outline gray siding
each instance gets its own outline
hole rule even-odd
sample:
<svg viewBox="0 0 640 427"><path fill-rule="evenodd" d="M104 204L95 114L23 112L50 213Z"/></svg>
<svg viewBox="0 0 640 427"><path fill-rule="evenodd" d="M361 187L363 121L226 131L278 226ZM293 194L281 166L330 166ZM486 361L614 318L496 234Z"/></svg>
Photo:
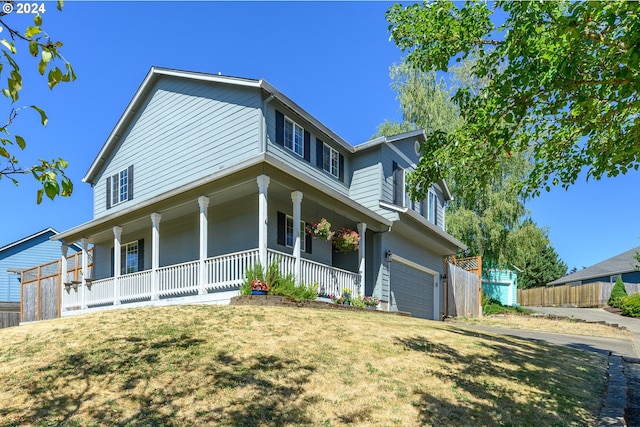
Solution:
<svg viewBox="0 0 640 427"><path fill-rule="evenodd" d="M321 135L300 117L272 102L268 104L266 110L267 152L283 162L299 170L320 181L332 189L346 196L349 196L349 187L353 171L350 162L350 154L343 149L337 144L324 135ZM306 130L310 132L311 139L310 156L310 161L307 161L295 153L286 148L280 146L276 144L276 125L275 121L276 109L277 109ZM342 182L320 168L316 167L317 162L316 149L316 142L318 138L336 150L344 156L344 182Z"/></svg>
<svg viewBox="0 0 640 427"><path fill-rule="evenodd" d="M148 199L214 173L260 152L261 99L258 90L210 83L196 82L175 78L164 77L157 82L122 137L121 141L107 161L105 169L97 176L94 191L94 219ZM130 166L134 165L134 199L123 203L106 210L106 178Z"/></svg>
<svg viewBox="0 0 640 427"><path fill-rule="evenodd" d="M359 156L356 156L352 162L354 171L349 192L349 197L364 206L376 212L380 213L379 201L383 198L381 197L384 177L382 164L380 162L378 150L372 150Z"/></svg>

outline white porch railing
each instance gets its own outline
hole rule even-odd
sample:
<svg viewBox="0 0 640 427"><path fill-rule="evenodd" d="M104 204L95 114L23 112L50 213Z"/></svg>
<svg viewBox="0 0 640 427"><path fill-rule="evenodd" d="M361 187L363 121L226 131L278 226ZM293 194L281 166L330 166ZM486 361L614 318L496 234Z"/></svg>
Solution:
<svg viewBox="0 0 640 427"><path fill-rule="evenodd" d="M320 295L332 295L341 296L344 288L351 290L351 295L360 295L360 274L329 266L313 261L301 259L301 274L300 281L304 284L312 284L317 283L319 287L318 291ZM272 250L268 250L268 259L269 263L276 259L280 260L280 269L283 274L295 273L295 259L292 255Z"/></svg>
<svg viewBox="0 0 640 427"><path fill-rule="evenodd" d="M206 289L210 291L234 287L241 285L245 279L245 271L259 262L259 251L255 249L228 254L208 259L205 261L206 275Z"/></svg>
<svg viewBox="0 0 640 427"><path fill-rule="evenodd" d="M158 282L159 286L158 293L160 297L192 293L198 291L199 273L199 261L192 261L190 262L164 267L158 268Z"/></svg>
<svg viewBox="0 0 640 427"><path fill-rule="evenodd" d="M118 278L119 287L120 301L123 302L147 299L151 297L151 270L139 272L123 275Z"/></svg>
<svg viewBox="0 0 640 427"><path fill-rule="evenodd" d="M184 263L160 268L154 272L150 270L123 275L118 277L119 302L124 303L148 300L152 300L152 275L156 273L159 298L199 293L200 264L198 260ZM255 249L205 259L204 268L205 289L210 292L232 290L244 283L246 270L256 265L259 261L259 251ZM336 268L312 261L301 259L301 282L305 284L318 284L320 295L341 295L344 288L350 289L353 295L359 295L360 279L359 274ZM88 308L115 304L115 296L114 289L115 279L112 277L89 282L84 288L84 298L82 293L83 285L63 289L61 307L63 312L78 310L84 306ZM295 259L292 255L268 249L268 264L279 259L279 265L283 274L295 273Z"/></svg>

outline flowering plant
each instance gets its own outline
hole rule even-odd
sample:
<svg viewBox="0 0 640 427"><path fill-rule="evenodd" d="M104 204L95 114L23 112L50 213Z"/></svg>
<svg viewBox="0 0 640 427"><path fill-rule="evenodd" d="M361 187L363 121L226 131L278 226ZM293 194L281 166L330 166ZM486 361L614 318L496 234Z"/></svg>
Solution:
<svg viewBox="0 0 640 427"><path fill-rule="evenodd" d="M310 227L307 228L307 231L311 236L325 240L331 240L334 234L330 229L331 225L325 218L321 218L321 219L312 223Z"/></svg>
<svg viewBox="0 0 640 427"><path fill-rule="evenodd" d="M269 291L269 286L264 282L258 279L254 279L256 280L251 281L251 290L254 291L265 291L265 292Z"/></svg>
<svg viewBox="0 0 640 427"><path fill-rule="evenodd" d="M356 231L345 228L341 228L333 235L332 242L333 246L337 252L346 252L356 250L358 250L359 246L360 236Z"/></svg>
<svg viewBox="0 0 640 427"><path fill-rule="evenodd" d="M365 296L363 299L363 301L366 306L370 306L374 307L378 305L380 300L375 297L371 296Z"/></svg>
<svg viewBox="0 0 640 427"><path fill-rule="evenodd" d="M337 304L343 304L347 303L348 304L351 300L352 299L351 290L347 288L343 288L342 290L342 294L339 298L338 296L333 294L329 295L330 299Z"/></svg>

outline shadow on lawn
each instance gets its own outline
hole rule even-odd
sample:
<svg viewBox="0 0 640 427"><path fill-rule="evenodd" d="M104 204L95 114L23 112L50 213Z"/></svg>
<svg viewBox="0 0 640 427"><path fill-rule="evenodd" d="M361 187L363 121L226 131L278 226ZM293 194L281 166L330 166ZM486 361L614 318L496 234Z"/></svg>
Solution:
<svg viewBox="0 0 640 427"><path fill-rule="evenodd" d="M311 422L306 416L306 407L311 401L297 399L314 368L300 365L298 361L259 355L250 360L241 360L229 353L212 351L205 341L183 334L179 337L156 341L135 337L105 340L98 348L70 354L63 359L42 367L34 377L30 392L32 405L23 415L21 423L38 426L53 425L169 426L174 425L229 425L236 426L259 425L307 424ZM219 402L220 393L232 396L223 403ZM198 375L190 375L196 369Z"/></svg>
<svg viewBox="0 0 640 427"><path fill-rule="evenodd" d="M476 345L493 350L494 357L483 356L472 351L465 355L459 354L457 350L441 343L432 342L421 336L395 340L409 350L427 353L453 367L461 367L456 370L450 370L439 378L451 386L450 390L456 398L452 401L438 397L426 390L417 389L415 393L418 399L421 424L446 425L484 425L483 421L490 419L494 425L532 426L537 425L583 425L592 420L586 415L576 415L576 408L586 407L587 411L600 409L586 403L593 395L594 384L581 384L586 389L581 397L566 396L566 389L576 385L579 370L584 369L584 361L579 353L568 355L557 348L515 337L502 337L464 329L452 327L451 332L459 334L463 340L479 339ZM511 389L493 380L499 378L537 388L539 397L533 402L514 394Z"/></svg>

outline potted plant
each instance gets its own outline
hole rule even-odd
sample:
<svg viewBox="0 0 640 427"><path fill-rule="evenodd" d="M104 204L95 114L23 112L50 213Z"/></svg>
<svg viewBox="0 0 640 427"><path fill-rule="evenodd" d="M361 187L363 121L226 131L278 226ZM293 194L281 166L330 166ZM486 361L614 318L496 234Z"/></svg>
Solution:
<svg viewBox="0 0 640 427"><path fill-rule="evenodd" d="M251 294L254 295L266 295L269 290L269 287L266 282L264 282L259 279L255 279L251 281Z"/></svg>
<svg viewBox="0 0 640 427"><path fill-rule="evenodd" d="M364 305L365 303L366 308L371 309L376 309L379 303L379 299L375 297L371 296L365 296L363 299Z"/></svg>
<svg viewBox="0 0 640 427"><path fill-rule="evenodd" d="M334 248L337 252L347 252L351 251L358 250L360 237L357 231L345 228L341 228L336 232L335 232L332 239L332 243Z"/></svg>
<svg viewBox="0 0 640 427"><path fill-rule="evenodd" d="M352 292L351 290L347 288L343 288L342 291L342 295L339 297L335 295L330 295L331 300L337 304L348 305L350 305L351 300L352 296Z"/></svg>
<svg viewBox="0 0 640 427"><path fill-rule="evenodd" d="M331 240L334 234L331 230L331 225L324 217L319 220L314 222L308 227L307 231L312 237L324 240Z"/></svg>

